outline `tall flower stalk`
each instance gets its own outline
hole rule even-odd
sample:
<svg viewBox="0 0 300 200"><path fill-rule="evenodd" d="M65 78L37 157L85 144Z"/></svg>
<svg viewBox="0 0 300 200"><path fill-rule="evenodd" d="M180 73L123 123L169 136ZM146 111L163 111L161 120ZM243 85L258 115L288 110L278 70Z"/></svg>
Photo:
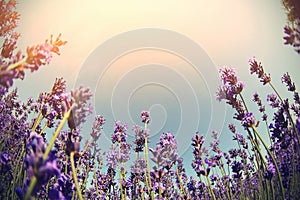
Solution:
<svg viewBox="0 0 300 200"><path fill-rule="evenodd" d="M150 191L148 191L150 194L152 200L153 198L153 193L151 189L152 187L152 183L150 175L150 171L149 158L148 141L148 137L146 135L145 140L145 146L144 151L145 157L147 168L146 178L146 182L148 185L150 189ZM144 130L146 133L148 124L150 121L150 113L147 111L142 111L141 114L142 123L144 123Z"/></svg>

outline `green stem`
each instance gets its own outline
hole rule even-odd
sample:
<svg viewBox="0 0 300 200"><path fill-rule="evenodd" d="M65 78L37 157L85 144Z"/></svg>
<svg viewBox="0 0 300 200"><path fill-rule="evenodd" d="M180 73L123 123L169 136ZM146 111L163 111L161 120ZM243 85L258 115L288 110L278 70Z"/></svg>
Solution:
<svg viewBox="0 0 300 200"><path fill-rule="evenodd" d="M35 131L40 122L41 122L42 118L42 113L41 110L38 114L37 118L36 119L32 128L32 131Z"/></svg>
<svg viewBox="0 0 300 200"><path fill-rule="evenodd" d="M123 200L124 199L123 190L122 184L123 178L123 176L121 170L121 163L122 162L118 161L119 169L119 175L120 181L119 182L120 186L121 198ZM120 161L120 145L122 144L118 143L118 158Z"/></svg>
<svg viewBox="0 0 300 200"><path fill-rule="evenodd" d="M25 200L28 200L29 199L34 188L37 182L37 180L36 176L33 176L31 180L30 184L25 196Z"/></svg>
<svg viewBox="0 0 300 200"><path fill-rule="evenodd" d="M270 181L272 194L272 199L276 199L275 198L274 185L272 181Z"/></svg>
<svg viewBox="0 0 300 200"><path fill-rule="evenodd" d="M243 94L239 94L240 97L242 101L245 108L246 112L250 112L249 111L247 107L246 103L242 95Z"/></svg>
<svg viewBox="0 0 300 200"><path fill-rule="evenodd" d="M246 111L248 114L249 111L245 101L241 93L239 95L242 101ZM256 135L254 135L255 143L258 149L259 149L259 145L257 144L256 144L257 142L256 143L257 140Z"/></svg>
<svg viewBox="0 0 300 200"><path fill-rule="evenodd" d="M160 200L162 197L162 193L160 185L161 185L161 181L159 179L158 184L159 198Z"/></svg>
<svg viewBox="0 0 300 200"><path fill-rule="evenodd" d="M253 137L249 129L250 128L245 129L247 130L249 137L249 139L251 143L251 145L253 149L255 160L257 164L257 168L255 169L259 169L259 170L265 166L266 166L266 162L264 156L263 157L261 150L260 152L260 148L257 145L257 140L256 143L253 139Z"/></svg>
<svg viewBox="0 0 300 200"><path fill-rule="evenodd" d="M271 137L270 130L268 124L267 120L266 122L265 120L266 129L267 127L267 131L269 138L271 147L272 145L273 147L273 143Z"/></svg>
<svg viewBox="0 0 300 200"><path fill-rule="evenodd" d="M208 175L205 175L207 182L209 186L209 189L214 200L216 200L216 198L212 187L209 179Z"/></svg>
<svg viewBox="0 0 300 200"><path fill-rule="evenodd" d="M284 188L282 182L282 177L281 177L279 169L276 161L274 157L266 144L260 134L256 129L253 124L252 127L252 128L257 136L258 136L263 145L267 151L273 162L275 166L277 174L278 177L281 190L283 199L285 199L285 193Z"/></svg>
<svg viewBox="0 0 300 200"><path fill-rule="evenodd" d="M15 63L10 65L11 66L8 66L6 70L8 71L12 70L16 68L20 65L26 62L27 58L27 56L25 57L21 60Z"/></svg>
<svg viewBox="0 0 300 200"><path fill-rule="evenodd" d="M87 181L89 177L89 174L91 170L89 165L88 164L86 171L86 176L84 180L83 187L84 188L86 189L87 187ZM84 195L84 199L88 199L86 198L87 194L86 190L85 189Z"/></svg>
<svg viewBox="0 0 300 200"><path fill-rule="evenodd" d="M226 190L227 196L228 196L230 200L232 200L231 188L230 187L230 183L229 180L227 185L226 183ZM220 161L221 163L220 171L221 171L223 177L227 176L226 175L225 169L224 169L223 165L224 165L222 161Z"/></svg>
<svg viewBox="0 0 300 200"><path fill-rule="evenodd" d="M94 165L93 173L93 177L95 181L96 193L98 197L99 194L98 183L96 173L96 168ZM96 149L96 145L94 145L93 160L95 164ZM98 169L100 164L101 163L98 163Z"/></svg>
<svg viewBox="0 0 300 200"><path fill-rule="evenodd" d="M16 184L19 184L19 180L20 181L23 170L23 168L21 169L20 170L17 166L16 169L14 172L14 178L15 176L13 183L13 188L11 189L14 189ZM23 158L25 151L25 144L22 144L22 149L19 155L18 154L17 165L20 166L21 160Z"/></svg>
<svg viewBox="0 0 300 200"><path fill-rule="evenodd" d="M151 192L149 190L150 188L148 183L147 170L146 168L144 171L144 178L146 187L148 192Z"/></svg>
<svg viewBox="0 0 300 200"><path fill-rule="evenodd" d="M97 197L99 194L98 183L96 175L96 167L94 167L94 177L95 183L96 191Z"/></svg>
<svg viewBox="0 0 300 200"><path fill-rule="evenodd" d="M63 127L65 123L68 119L70 115L72 108L72 106L69 110L64 116L58 127L55 132L48 146L47 147L43 157L44 161L45 161L47 157L50 152L52 147L55 142L56 139L61 131L61 130Z"/></svg>
<svg viewBox="0 0 300 200"><path fill-rule="evenodd" d="M144 200L144 193L142 189L141 192L142 200ZM139 179L138 182L139 189L141 189L139 188L143 186L140 186L139 182Z"/></svg>
<svg viewBox="0 0 300 200"><path fill-rule="evenodd" d="M80 188L78 183L77 174L74 162L74 152L71 152L70 157L71 164L73 176L74 181L77 193L79 200L83 200Z"/></svg>
<svg viewBox="0 0 300 200"><path fill-rule="evenodd" d="M186 197L186 191L184 189L182 182L181 175L179 173L178 169L176 165L174 165L176 173L177 174L180 186L180 195L183 193Z"/></svg>
<svg viewBox="0 0 300 200"><path fill-rule="evenodd" d="M205 167L205 164L203 158L201 162L203 168L205 171L205 175L204 175L206 179L208 186L209 186L209 190L214 200L216 200L216 198L214 192L212 188L212 186L209 179L207 171Z"/></svg>
<svg viewBox="0 0 300 200"><path fill-rule="evenodd" d="M45 133L46 128L48 127L47 124L45 124L42 129L41 131L41 135L44 131Z"/></svg>
<svg viewBox="0 0 300 200"><path fill-rule="evenodd" d="M66 157L66 161L65 170L65 174L69 173L68 172L68 162L69 158L67 154Z"/></svg>
<svg viewBox="0 0 300 200"><path fill-rule="evenodd" d="M150 189L151 197L151 199L154 199L154 196L152 190L152 184L150 174L149 158L148 145L147 137L145 137L145 156L147 168L147 172L149 184L149 186L151 188L147 188ZM145 123L144 125L144 129L146 132L147 127L147 123Z"/></svg>

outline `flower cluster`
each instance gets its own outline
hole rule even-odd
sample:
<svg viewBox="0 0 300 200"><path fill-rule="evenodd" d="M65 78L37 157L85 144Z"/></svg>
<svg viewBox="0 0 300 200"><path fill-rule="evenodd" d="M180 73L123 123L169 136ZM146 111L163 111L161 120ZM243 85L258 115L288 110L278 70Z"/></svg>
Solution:
<svg viewBox="0 0 300 200"><path fill-rule="evenodd" d="M244 83L238 79L236 70L230 67L225 66L219 70L220 76L222 83L218 90L216 94L216 99L219 101L224 100L236 110L235 117L238 120L242 120L244 116L245 112L245 109L243 105L243 99L239 99L240 96L241 98L241 93L244 87Z"/></svg>
<svg viewBox="0 0 300 200"><path fill-rule="evenodd" d="M127 129L127 125L123 125L122 126L121 121L116 121L115 124L115 129L113 134L112 135L112 142L114 143L118 142L116 143L126 142L127 135L126 133Z"/></svg>
<svg viewBox="0 0 300 200"><path fill-rule="evenodd" d="M145 130L140 127L141 126L135 125L133 126L133 130L135 133L135 137L134 144L137 146L134 148L135 152L143 152L143 151L145 144L146 138L148 137L149 133L148 134L149 130L147 129Z"/></svg>
<svg viewBox="0 0 300 200"><path fill-rule="evenodd" d="M52 58L54 53L60 55L60 47L66 44L66 41L63 41L60 39L61 35L59 35L54 41L52 35L49 42L47 39L43 44L36 45L31 47L27 47L26 56L24 56L20 50L16 54L12 55L14 49L13 45L19 37L16 33L9 39L12 40L12 39L15 41L9 41L5 40L3 44L2 52L2 56L0 60L1 69L0 74L0 85L4 87L11 87L13 83L13 79L23 79L25 75L25 69L30 69L31 72L38 70L40 66L44 65L49 64ZM8 55L10 59L4 58Z"/></svg>
<svg viewBox="0 0 300 200"><path fill-rule="evenodd" d="M237 73L235 69L225 66L219 70L220 76L222 83L217 94L217 98L219 101L223 99L228 99L226 100L233 101L235 97L235 96L242 92L242 91L244 87L244 83L237 78Z"/></svg>
<svg viewBox="0 0 300 200"><path fill-rule="evenodd" d="M156 166L162 167L171 168L178 158L177 143L174 136L170 133L163 133L160 138L160 142L156 145L155 149L152 148L148 149L152 152L153 156L152 158L151 156L152 161L158 165Z"/></svg>

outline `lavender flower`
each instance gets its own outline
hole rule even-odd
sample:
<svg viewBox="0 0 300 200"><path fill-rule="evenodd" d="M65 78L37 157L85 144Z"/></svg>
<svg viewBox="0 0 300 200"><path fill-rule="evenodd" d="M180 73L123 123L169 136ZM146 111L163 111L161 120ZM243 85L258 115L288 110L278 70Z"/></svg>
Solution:
<svg viewBox="0 0 300 200"><path fill-rule="evenodd" d="M53 188L48 192L48 198L51 199L64 199L68 200L72 198L72 194L75 189L75 185L68 174L61 174L61 176L57 178L57 182L53 184Z"/></svg>
<svg viewBox="0 0 300 200"><path fill-rule="evenodd" d="M117 158L119 163L126 163L130 158L130 154L131 144L124 142L122 143L121 143L120 147L120 151L118 156Z"/></svg>
<svg viewBox="0 0 300 200"><path fill-rule="evenodd" d="M206 151L202 146L204 142L203 135L200 136L197 131L196 134L193 138L192 141L192 146L194 146L193 155L194 153L194 159L191 164L196 173L199 178L201 176L199 175L208 176L212 165L209 165L213 163L209 161L211 160L205 159L206 158L204 157L208 155ZM207 167L203 165L206 161L208 165Z"/></svg>
<svg viewBox="0 0 300 200"><path fill-rule="evenodd" d="M298 54L300 54L300 20L298 15L298 18L294 19L293 23L294 25L292 26L288 26L288 25L284 27L284 33L287 35L284 37L285 43L283 44L287 45L291 45ZM298 7L299 6L292 5L290 9L288 10L298 10L295 12L299 12ZM296 3L295 3L293 4L298 4Z"/></svg>
<svg viewBox="0 0 300 200"><path fill-rule="evenodd" d="M274 167L273 163L269 162L268 165L268 167L264 176L265 176L266 179L270 180L274 177L276 173L275 166Z"/></svg>
<svg viewBox="0 0 300 200"><path fill-rule="evenodd" d="M151 171L150 176L151 174L151 180L153 184L154 182L153 187L152 189L157 192L155 193L161 193L159 192L163 193L167 188L164 186L164 182L162 180L166 173L164 169L163 168L159 169L155 168L155 169Z"/></svg>
<svg viewBox="0 0 300 200"><path fill-rule="evenodd" d="M233 177L238 179L242 176L243 164L240 162L235 160L234 162L233 160L232 166L232 170L234 174L233 173Z"/></svg>
<svg viewBox="0 0 300 200"><path fill-rule="evenodd" d="M134 150L136 151L134 152L143 152L143 151L145 144L146 139L149 135L149 129L144 130L139 126L135 125L134 127L133 125L133 129L135 133L135 138L134 143L136 146ZM149 143L149 140L148 141Z"/></svg>
<svg viewBox="0 0 300 200"><path fill-rule="evenodd" d="M222 81L223 85L220 87L218 92L217 93L217 100L221 101L219 100L225 99L231 101L235 100L235 95L240 94L245 86L244 83L237 78L237 73L235 69L226 66L220 69L219 68L220 77Z"/></svg>
<svg viewBox="0 0 300 200"><path fill-rule="evenodd" d="M289 91L294 92L296 90L294 82L292 82L290 75L287 73L286 73L282 76L281 80L283 84L284 82L288 88Z"/></svg>
<svg viewBox="0 0 300 200"><path fill-rule="evenodd" d="M266 74L263 68L263 67L260 62L258 63L255 58L255 57L251 58L250 58L248 62L249 62L250 68L250 73L253 74L253 73L257 74L258 77L263 84L264 85L270 82L271 80L270 74Z"/></svg>
<svg viewBox="0 0 300 200"><path fill-rule="evenodd" d="M18 38L19 40L20 35L19 33L13 32L12 33L6 36L3 43L2 47L1 56L5 58L8 58L13 56L13 51L17 48L16 46ZM1 36L1 32L0 34Z"/></svg>
<svg viewBox="0 0 300 200"><path fill-rule="evenodd" d="M96 142L99 138L101 134L101 130L103 125L105 124L105 120L103 116L97 115L96 117L95 115L95 120L93 124L91 135L93 139L94 142Z"/></svg>
<svg viewBox="0 0 300 200"><path fill-rule="evenodd" d="M125 142L121 142L123 143L119 143L119 149L112 146L110 151L107 152L106 157L107 162L107 166L114 169L118 166L118 164L127 162L130 158L130 153L131 145Z"/></svg>
<svg viewBox="0 0 300 200"><path fill-rule="evenodd" d="M149 115L150 117L150 112L148 111L142 111L141 114L141 118L143 123L148 124L149 124L150 120Z"/></svg>
<svg viewBox="0 0 300 200"><path fill-rule="evenodd" d="M151 148L150 149L153 155L153 157L151 157L151 160L155 162L158 166L166 167L169 170L176 161L178 157L177 145L177 141L176 141L174 136L170 133L163 133L160 138L160 142L158 143L157 144L155 149Z"/></svg>
<svg viewBox="0 0 300 200"><path fill-rule="evenodd" d="M291 105L291 108L294 112L296 116L300 116L300 100L298 92L295 91L293 97L294 95L294 104Z"/></svg>
<svg viewBox="0 0 300 200"><path fill-rule="evenodd" d="M255 119L253 113L246 113L242 121L242 125L246 128L251 127L255 124Z"/></svg>
<svg viewBox="0 0 300 200"><path fill-rule="evenodd" d="M231 132L235 134L236 132L236 128L234 124L229 124L228 127Z"/></svg>
<svg viewBox="0 0 300 200"><path fill-rule="evenodd" d="M284 114L284 110L281 106L276 113L274 115L274 123L271 123L269 127L272 134L272 139L275 143L276 140L283 141L285 133L287 132L288 128L288 121L285 116Z"/></svg>
<svg viewBox="0 0 300 200"><path fill-rule="evenodd" d="M222 100L226 100L226 104L227 103L233 107L237 112L236 111L234 118L241 121L244 116L245 109L244 109L242 101L238 99L238 96L241 96L241 93L245 85L242 81L238 80L237 75L237 73L235 69L228 67L225 66L219 70L220 76L222 83L222 84L219 88L216 95L216 99L220 101Z"/></svg>
<svg viewBox="0 0 300 200"><path fill-rule="evenodd" d="M204 142L204 137L203 139L204 136L203 135L199 135L199 134L197 131L196 134L192 139L192 146L197 147L202 147L202 146Z"/></svg>
<svg viewBox="0 0 300 200"><path fill-rule="evenodd" d="M74 129L80 125L80 124L85 122L88 115L92 113L92 109L91 104L88 103L92 96L90 89L80 86L80 87L76 89L71 91L71 103L70 103L73 107L71 113L71 114L68 120L68 125L70 129Z"/></svg>
<svg viewBox="0 0 300 200"><path fill-rule="evenodd" d="M275 94L268 94L267 96L267 100L269 103L269 104L272 108L276 108L280 106L280 101Z"/></svg>
<svg viewBox="0 0 300 200"><path fill-rule="evenodd" d="M17 3L16 0L12 0L8 1L1 1L0 8L1 13L0 24L0 37L2 37L14 30L17 26L17 21L19 20L20 14L16 11L15 11Z"/></svg>
<svg viewBox="0 0 300 200"><path fill-rule="evenodd" d="M67 137L65 143L65 152L68 156L72 153L70 152L79 152L80 146L81 137L78 129L74 129L67 132Z"/></svg>
<svg viewBox="0 0 300 200"><path fill-rule="evenodd" d="M60 34L53 42L52 34L50 40L51 41L47 40L42 44L37 45L27 48L27 56L22 55L21 51L18 51L16 55L11 55L13 50L15 41L11 42L7 41L3 44L5 48L3 48L2 54L5 56L9 56L9 54L11 58L9 62L0 61L1 66L0 75L0 84L5 87L11 87L13 83L13 79L23 79L25 74L25 69L30 69L32 72L37 70L43 65L49 64L53 56L52 53L60 54L59 49L62 46L66 44L66 42L60 40ZM15 36L12 38L16 39L19 37Z"/></svg>
<svg viewBox="0 0 300 200"><path fill-rule="evenodd" d="M114 132L111 137L112 138L112 142L114 143L119 142L117 143L126 142L127 135L126 133L127 129L127 125L122 125L120 121L116 121L115 124L115 128Z"/></svg>
<svg viewBox="0 0 300 200"><path fill-rule="evenodd" d="M37 102L38 104L39 102L41 112L43 117L47 119L47 123L48 127L53 127L54 125L54 120L57 119L62 119L62 116L65 111L65 104L67 100L68 102L68 97L66 91L66 84L65 80L62 79L64 78L57 78L50 92L48 93L41 93Z"/></svg>
<svg viewBox="0 0 300 200"><path fill-rule="evenodd" d="M36 133L37 132L32 132L30 135L29 142L29 146L30 148L25 160L25 167L27 170L27 180L29 180L34 177L36 177L37 181L37 183L34 188L33 193L39 189L42 185L48 182L50 178L54 176L58 176L60 175L60 171L59 169L57 159L51 152L46 160L44 160L43 156L45 152L45 147L44 138ZM28 188L27 181L25 183L25 188Z"/></svg>
<svg viewBox="0 0 300 200"><path fill-rule="evenodd" d="M259 107L259 112L263 113L262 120L265 121L267 120L267 114L265 112L265 106L263 105L261 100L257 92L256 91L253 95L253 96L252 100L257 103L257 104Z"/></svg>
<svg viewBox="0 0 300 200"><path fill-rule="evenodd" d="M135 160L133 165L131 167L130 173L131 171L131 173L134 177L139 179L140 180L142 179L146 169L147 165L146 164L146 160L145 162L144 158L139 158Z"/></svg>
<svg viewBox="0 0 300 200"><path fill-rule="evenodd" d="M237 133L237 134L233 136L233 140L237 140L238 141L240 145L242 145L243 148L246 149L248 148L248 143L247 143L245 138L244 137L241 133Z"/></svg>

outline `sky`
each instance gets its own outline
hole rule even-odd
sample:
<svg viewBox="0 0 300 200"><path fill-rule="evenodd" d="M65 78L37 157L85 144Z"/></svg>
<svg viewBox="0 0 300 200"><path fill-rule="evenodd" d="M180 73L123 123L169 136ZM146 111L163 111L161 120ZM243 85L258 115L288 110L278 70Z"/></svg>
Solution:
<svg viewBox="0 0 300 200"><path fill-rule="evenodd" d="M251 105L251 94L256 91L264 94L272 90L261 85L255 76L251 76L249 72L248 59L254 56L262 63L266 71L272 74L272 82L281 90L285 91L280 81L281 75L287 71L293 76L296 86L300 85L295 76L300 73L299 57L291 47L283 45L283 28L286 23L285 10L279 1L264 0L241 1L235 0L220 1L214 0L166 1L110 1L92 0L88 1L70 0L41 1L28 0L19 2L17 9L21 15L18 31L22 34L18 44L21 49L25 50L27 46L43 42L52 34L56 36L61 33L62 39L69 42L63 47L60 56L55 56L49 66L42 67L37 73L27 73L24 81L16 81L21 98L36 97L42 91L49 91L56 77L62 77L67 81L68 89L83 85L91 88L94 94L92 102L95 114L102 114L108 120L103 131L101 143L102 149L108 149L114 121L120 120L128 125L128 136L133 137L131 127L135 124L141 125L139 115L142 110L150 110L151 114L150 135L151 143L153 147L162 132L172 132L178 141L180 154L187 160L191 159L190 140L196 131L206 135L207 144L209 144L211 130L220 132L221 147L230 148L232 144L227 125L232 119L232 111L222 102L215 101L215 93L219 84L218 69L223 66L230 66L236 69L240 78L246 85L243 94ZM87 139L91 126L93 117L91 116L82 130Z"/></svg>

